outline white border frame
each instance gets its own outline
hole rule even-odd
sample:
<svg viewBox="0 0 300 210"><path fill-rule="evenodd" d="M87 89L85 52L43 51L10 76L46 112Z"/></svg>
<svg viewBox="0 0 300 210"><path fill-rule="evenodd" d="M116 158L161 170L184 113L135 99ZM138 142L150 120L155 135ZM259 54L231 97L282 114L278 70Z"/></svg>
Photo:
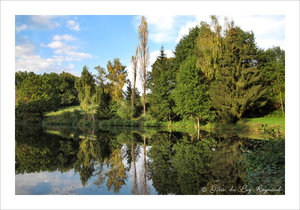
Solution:
<svg viewBox="0 0 300 210"><path fill-rule="evenodd" d="M44 208L51 209L141 209L145 208L150 209L160 208L177 209L222 209L262 208L275 209L299 209L299 203L299 1L209 1L110 1L45 1L41 2L35 1L1 1L1 209L40 209ZM209 15L213 14L222 15L285 15L286 41L286 137L286 195L278 196L182 196L123 196L84 196L80 195L68 196L37 196L31 195L25 196L15 195L14 134L14 95L15 51L15 15L135 15L162 14L191 15L200 13Z"/></svg>

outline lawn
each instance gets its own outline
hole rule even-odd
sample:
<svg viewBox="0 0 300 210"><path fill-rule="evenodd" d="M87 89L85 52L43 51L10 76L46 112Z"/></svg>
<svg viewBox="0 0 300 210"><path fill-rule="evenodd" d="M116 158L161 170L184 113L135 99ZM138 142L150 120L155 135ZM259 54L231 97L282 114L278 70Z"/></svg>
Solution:
<svg viewBox="0 0 300 210"><path fill-rule="evenodd" d="M255 118L246 118L239 121L235 124L221 123L210 123L202 127L204 130L222 135L238 135L238 136L251 138L260 139L263 137L261 136L262 130L262 125L268 124L268 127L279 129L280 132L283 136L285 133L285 116L280 114L277 112L263 117Z"/></svg>
<svg viewBox="0 0 300 210"><path fill-rule="evenodd" d="M52 117L61 115L64 112L68 112L66 111L73 112L74 110L78 110L81 111L81 109L79 105L75 106L74 106L62 108L57 111L47 112L46 113L44 116L48 117Z"/></svg>

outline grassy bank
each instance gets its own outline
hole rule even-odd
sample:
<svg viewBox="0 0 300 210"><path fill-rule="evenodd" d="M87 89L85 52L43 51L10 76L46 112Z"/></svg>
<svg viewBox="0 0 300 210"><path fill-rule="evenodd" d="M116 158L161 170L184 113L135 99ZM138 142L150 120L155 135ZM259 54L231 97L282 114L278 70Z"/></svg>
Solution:
<svg viewBox="0 0 300 210"><path fill-rule="evenodd" d="M85 120L84 117L84 112L80 108L80 106L73 106L71 107L63 108L57 111L53 112L49 112L45 114L45 118L42 124L49 125L63 125L68 126L91 127L91 126L96 127L117 126L128 127L153 127L165 129L171 129L177 131L192 132L196 129L194 120L184 120L177 122L161 122L142 117L130 120L123 120L119 118L115 118L107 120L95 121L94 123L91 119ZM237 135L252 138L260 138L261 131L262 125L268 124L266 125L277 130L278 129L281 134L284 135L285 129L285 117L280 112L276 111L269 115L263 117L257 118L249 118L243 119L239 121L235 124L221 123L213 122L215 123L209 123L201 127L201 129L210 132L225 136L230 135Z"/></svg>
<svg viewBox="0 0 300 210"><path fill-rule="evenodd" d="M285 134L285 116L280 114L277 113L279 112L276 112L269 115L263 117L255 118L246 118L239 121L235 124L215 123L209 123L201 128L204 130L222 135L236 135L243 136L251 138L255 138L259 139L260 137L262 126L267 124L269 128L272 128L280 132L281 136Z"/></svg>

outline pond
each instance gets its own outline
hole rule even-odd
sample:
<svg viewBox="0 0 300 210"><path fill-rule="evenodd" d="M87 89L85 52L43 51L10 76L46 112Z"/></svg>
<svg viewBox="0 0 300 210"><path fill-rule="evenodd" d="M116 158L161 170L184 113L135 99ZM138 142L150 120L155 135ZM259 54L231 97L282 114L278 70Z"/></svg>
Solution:
<svg viewBox="0 0 300 210"><path fill-rule="evenodd" d="M105 128L94 130L83 130L76 128L44 128L37 126L16 126L15 153L15 195L24 195L56 194L65 195L73 194L106 195L151 195L156 194L171 195L214 195L237 194L241 195L254 194L285 194L285 145L284 140L256 140L237 137L239 136L220 137L204 132L197 135L183 132L168 131L156 129L126 129L121 127Z"/></svg>

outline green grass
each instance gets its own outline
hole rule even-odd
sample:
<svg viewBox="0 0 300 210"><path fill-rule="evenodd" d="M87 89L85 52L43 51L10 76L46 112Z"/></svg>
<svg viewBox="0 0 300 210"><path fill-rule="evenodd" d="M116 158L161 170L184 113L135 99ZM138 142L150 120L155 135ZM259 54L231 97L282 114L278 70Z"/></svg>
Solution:
<svg viewBox="0 0 300 210"><path fill-rule="evenodd" d="M77 110L82 111L79 105L77 106L73 106L59 109L58 111L46 112L44 116L49 117L58 116L62 114L64 112L68 112L66 111L73 112L75 110Z"/></svg>
<svg viewBox="0 0 300 210"><path fill-rule="evenodd" d="M226 136L227 135L237 135L241 137L260 139L262 138L261 133L262 125L263 125L267 124L269 127L279 129L280 132L283 136L285 133L285 118L283 115L279 115L275 113L275 114L268 115L263 117L255 118L249 118L243 119L239 121L235 124L219 123L210 123L202 127L202 129L211 132Z"/></svg>
<svg viewBox="0 0 300 210"><path fill-rule="evenodd" d="M285 124L285 118L283 117L271 117L265 116L267 117L255 118L251 118L245 119L246 122L250 124L256 123L261 124L275 125L280 126L284 126Z"/></svg>

